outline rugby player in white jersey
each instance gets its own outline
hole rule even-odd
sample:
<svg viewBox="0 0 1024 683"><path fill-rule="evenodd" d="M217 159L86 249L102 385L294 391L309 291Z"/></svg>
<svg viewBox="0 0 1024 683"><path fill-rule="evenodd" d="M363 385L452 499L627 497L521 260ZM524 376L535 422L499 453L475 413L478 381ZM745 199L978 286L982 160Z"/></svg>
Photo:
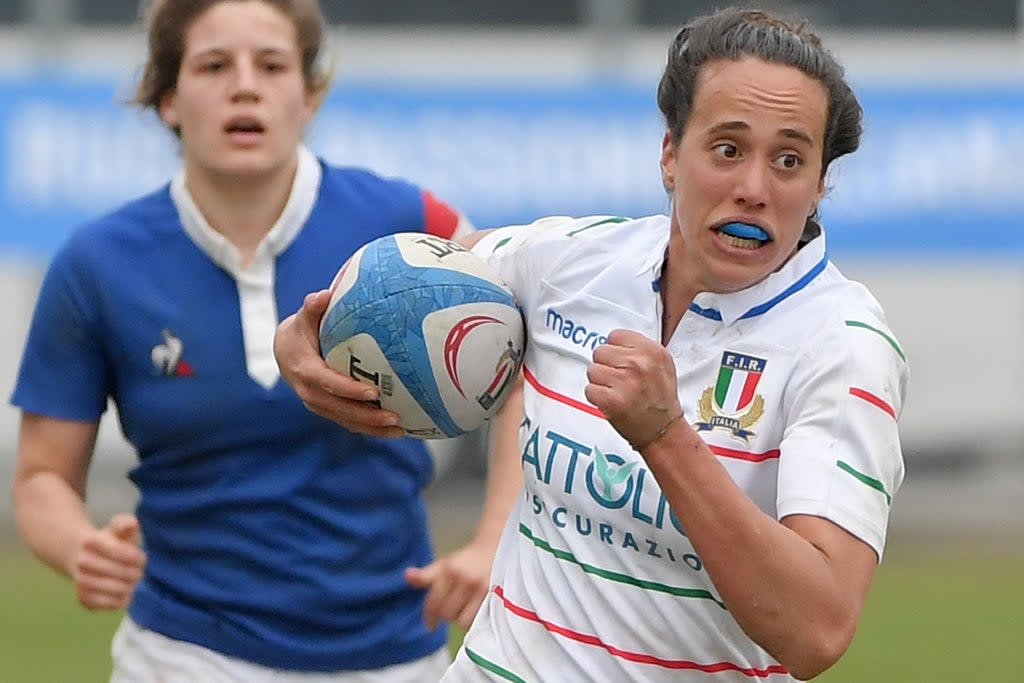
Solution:
<svg viewBox="0 0 1024 683"><path fill-rule="evenodd" d="M496 267L522 302L528 333L522 401L510 405L501 420L518 425L524 486L502 535L491 578L491 591L447 674L445 682L520 681L532 683L807 680L838 662L854 636L873 575L883 552L891 501L904 476L897 424L905 393L909 367L877 303L864 287L845 278L829 260L818 214L829 165L859 147L862 111L837 62L805 28L757 11L727 9L693 20L674 38L657 96L666 124L659 167L672 206L668 216L552 218L475 237L472 249ZM283 374L323 414L345 420L345 406L329 395L355 391L316 360L311 332L326 299L323 293L308 297L303 310L279 326L276 350Z"/></svg>

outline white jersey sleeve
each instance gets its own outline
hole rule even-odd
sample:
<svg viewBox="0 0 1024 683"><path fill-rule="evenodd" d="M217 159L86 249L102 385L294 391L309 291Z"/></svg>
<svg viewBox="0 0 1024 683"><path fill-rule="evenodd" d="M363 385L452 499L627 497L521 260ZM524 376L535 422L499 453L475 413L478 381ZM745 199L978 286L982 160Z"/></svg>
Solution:
<svg viewBox="0 0 1024 683"><path fill-rule="evenodd" d="M870 545L881 559L892 500L903 479L904 471L897 425L905 397L909 369L905 355L880 316L847 312L837 324L818 334L802 352L788 384L785 400L786 428L782 438L778 488L777 511L779 519L791 514L807 514L829 519ZM815 352L823 348L838 349L838 353Z"/></svg>

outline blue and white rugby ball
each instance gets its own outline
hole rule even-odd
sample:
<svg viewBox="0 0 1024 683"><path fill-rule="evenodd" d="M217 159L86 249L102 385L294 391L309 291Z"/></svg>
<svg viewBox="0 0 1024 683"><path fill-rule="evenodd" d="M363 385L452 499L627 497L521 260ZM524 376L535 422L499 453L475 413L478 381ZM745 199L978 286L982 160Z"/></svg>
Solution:
<svg viewBox="0 0 1024 683"><path fill-rule="evenodd" d="M425 439L448 438L472 431L494 415L503 404L522 363L525 339L523 317L512 292L485 261L450 240L422 233L399 233L376 239L360 248L340 269L331 286L333 294L321 322L319 337L321 353L329 367L380 388L380 405L401 415L401 425L410 436Z"/></svg>

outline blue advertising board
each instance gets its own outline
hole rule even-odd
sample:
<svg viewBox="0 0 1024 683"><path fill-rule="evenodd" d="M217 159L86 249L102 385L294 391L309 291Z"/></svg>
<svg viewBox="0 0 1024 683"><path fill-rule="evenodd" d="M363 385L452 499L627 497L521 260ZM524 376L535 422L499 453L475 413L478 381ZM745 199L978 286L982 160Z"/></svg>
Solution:
<svg viewBox="0 0 1024 683"><path fill-rule="evenodd" d="M363 166L418 182L463 209L479 227L521 223L545 215L644 215L668 210L658 171L662 126L654 100L654 84L592 83L569 87L510 85L416 87L347 83L335 87L308 133L309 145L330 162ZM866 111L862 150L835 165L828 180L830 191L821 208L833 251L912 257L985 256L1024 259L1024 171L1024 87L876 87L860 83L857 89ZM45 259L75 225L165 183L178 165L176 142L155 117L119 102L129 98L115 80L58 78L0 80L0 249Z"/></svg>

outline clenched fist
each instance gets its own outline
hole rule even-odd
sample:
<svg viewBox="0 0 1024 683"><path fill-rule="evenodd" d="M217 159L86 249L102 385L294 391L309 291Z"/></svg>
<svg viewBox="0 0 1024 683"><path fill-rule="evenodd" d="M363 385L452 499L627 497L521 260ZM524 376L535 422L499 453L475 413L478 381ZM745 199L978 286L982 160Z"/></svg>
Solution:
<svg viewBox="0 0 1024 683"><path fill-rule="evenodd" d="M112 610L124 608L129 602L135 586L141 578L146 561L145 555L140 548L140 530L138 521L133 515L119 514L114 516L105 528L96 530L84 538L75 553L69 573L75 584L79 601L85 608Z"/></svg>
<svg viewBox="0 0 1024 683"><path fill-rule="evenodd" d="M675 365L669 352L659 343L635 331L616 329L609 334L606 343L598 346L593 353L593 363L588 369L587 375L589 383L585 390L586 399L601 410L615 429L638 451L659 437L667 426L681 415Z"/></svg>

